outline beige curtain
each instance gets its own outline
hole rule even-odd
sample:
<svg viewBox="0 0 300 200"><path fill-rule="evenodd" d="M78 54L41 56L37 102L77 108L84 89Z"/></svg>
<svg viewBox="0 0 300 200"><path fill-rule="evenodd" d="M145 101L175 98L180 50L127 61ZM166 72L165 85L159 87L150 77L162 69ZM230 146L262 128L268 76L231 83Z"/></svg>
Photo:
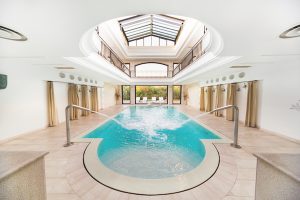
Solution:
<svg viewBox="0 0 300 200"><path fill-rule="evenodd" d="M250 81L252 82L248 82L248 87L247 102L246 117L245 122L245 126L252 127L256 127L257 117L257 102L258 88L257 81Z"/></svg>
<svg viewBox="0 0 300 200"><path fill-rule="evenodd" d="M210 112L212 109L212 88L210 85L208 88L207 86L205 98L205 104L206 102L205 107L205 112Z"/></svg>
<svg viewBox="0 0 300 200"><path fill-rule="evenodd" d="M56 108L55 101L54 90L53 86L53 82L48 81L47 84L47 98L48 116L48 126L51 127L56 126L58 123Z"/></svg>
<svg viewBox="0 0 300 200"><path fill-rule="evenodd" d="M201 87L200 90L200 111L204 112L205 110L205 94L204 87Z"/></svg>
<svg viewBox="0 0 300 200"><path fill-rule="evenodd" d="M89 101L88 86L86 85L81 85L81 101L82 107L87 108L89 108ZM82 116L88 116L90 112L88 111L86 111L82 110Z"/></svg>
<svg viewBox="0 0 300 200"><path fill-rule="evenodd" d="M79 105L79 97L78 92L77 85L69 83L68 92L68 103L70 104ZM71 109L70 118L72 120L79 119L79 110L75 108L73 108Z"/></svg>
<svg viewBox="0 0 300 200"><path fill-rule="evenodd" d="M222 89L221 85L217 85L215 89L216 96L215 103L215 108L218 108L222 106L223 97L222 93ZM221 110L222 111L217 111L215 112L215 116L222 117L223 115L223 111Z"/></svg>
<svg viewBox="0 0 300 200"><path fill-rule="evenodd" d="M94 86L91 86L91 110L96 111L100 110L99 109L98 104L98 88Z"/></svg>
<svg viewBox="0 0 300 200"><path fill-rule="evenodd" d="M236 84L234 83L230 83L232 84L227 84L227 100L226 105L235 105L236 103ZM226 110L226 119L230 121L233 121L234 119L234 109L232 108L230 108Z"/></svg>

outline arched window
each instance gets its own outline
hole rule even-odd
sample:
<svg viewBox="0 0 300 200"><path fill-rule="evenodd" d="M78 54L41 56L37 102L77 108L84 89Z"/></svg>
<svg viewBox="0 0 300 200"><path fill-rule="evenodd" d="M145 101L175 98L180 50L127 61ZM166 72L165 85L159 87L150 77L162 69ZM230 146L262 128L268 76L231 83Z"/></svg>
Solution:
<svg viewBox="0 0 300 200"><path fill-rule="evenodd" d="M143 63L135 66L136 77L167 77L168 73L168 65L160 63Z"/></svg>

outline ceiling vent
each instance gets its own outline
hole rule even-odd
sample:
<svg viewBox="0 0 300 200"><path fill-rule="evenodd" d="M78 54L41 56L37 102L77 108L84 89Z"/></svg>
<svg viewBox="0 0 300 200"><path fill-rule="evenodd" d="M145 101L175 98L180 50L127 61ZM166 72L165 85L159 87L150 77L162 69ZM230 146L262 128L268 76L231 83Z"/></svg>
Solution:
<svg viewBox="0 0 300 200"><path fill-rule="evenodd" d="M0 26L0 38L11 40L18 41L26 41L27 39L27 37L20 33L16 31L6 27L2 26Z"/></svg>
<svg viewBox="0 0 300 200"><path fill-rule="evenodd" d="M248 68L252 66L247 65L235 65L237 66L232 66L229 68Z"/></svg>
<svg viewBox="0 0 300 200"><path fill-rule="evenodd" d="M281 34L280 35L279 37L284 39L287 38L292 38L299 37L300 35L300 25L297 25L285 31Z"/></svg>

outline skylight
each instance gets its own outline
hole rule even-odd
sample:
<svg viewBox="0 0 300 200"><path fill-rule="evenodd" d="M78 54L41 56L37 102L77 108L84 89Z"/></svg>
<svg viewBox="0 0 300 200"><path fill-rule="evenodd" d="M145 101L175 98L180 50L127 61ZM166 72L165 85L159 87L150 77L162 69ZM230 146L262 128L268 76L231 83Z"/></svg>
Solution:
<svg viewBox="0 0 300 200"><path fill-rule="evenodd" d="M153 14L149 15L139 15L124 19L119 21L120 26L123 33L127 41L129 46L168 46L175 45L177 39L182 27L184 20L169 16L165 15L160 15Z"/></svg>

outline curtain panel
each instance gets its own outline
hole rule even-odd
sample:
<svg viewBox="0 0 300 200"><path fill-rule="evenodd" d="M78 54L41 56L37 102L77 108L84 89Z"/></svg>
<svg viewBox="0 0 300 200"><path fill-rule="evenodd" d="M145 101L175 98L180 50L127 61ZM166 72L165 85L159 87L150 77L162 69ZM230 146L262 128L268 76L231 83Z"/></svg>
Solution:
<svg viewBox="0 0 300 200"><path fill-rule="evenodd" d="M247 105L245 122L245 126L252 127L256 127L257 125L257 106L258 88L258 82L256 81L250 81L249 83L248 81L248 86L247 101Z"/></svg>
<svg viewBox="0 0 300 200"><path fill-rule="evenodd" d="M70 104L79 105L79 98L77 85L70 83L69 82L68 91L68 103ZM72 120L79 119L79 110L75 108L71 108L73 109L70 109L70 119Z"/></svg>
<svg viewBox="0 0 300 200"><path fill-rule="evenodd" d="M90 97L91 101L91 110L93 111L97 111L97 113L99 109L98 100L98 88L94 86L91 86L91 99Z"/></svg>
<svg viewBox="0 0 300 200"><path fill-rule="evenodd" d="M205 94L204 87L201 87L200 90L200 111L204 112L205 110Z"/></svg>
<svg viewBox="0 0 300 200"><path fill-rule="evenodd" d="M81 85L81 101L82 107L90 109L89 108L89 95L88 86L86 85ZM88 111L86 111L82 110L82 116L88 116L90 112Z"/></svg>
<svg viewBox="0 0 300 200"><path fill-rule="evenodd" d="M217 85L215 90L216 96L215 108L218 108L222 106L223 96L222 92L222 88L221 85ZM215 112L215 116L222 117L223 115L223 111L221 110L222 111L217 111Z"/></svg>
<svg viewBox="0 0 300 200"><path fill-rule="evenodd" d="M236 84L234 83L230 83L232 84L227 84L227 99L226 104L229 105L235 105L236 103ZM230 121L233 121L234 119L234 109L232 108L230 108L226 110L226 119Z"/></svg>
<svg viewBox="0 0 300 200"><path fill-rule="evenodd" d="M54 82L48 81L47 82L47 100L48 118L48 126L51 127L56 126L58 124L57 113L55 102L54 90L53 83Z"/></svg>

